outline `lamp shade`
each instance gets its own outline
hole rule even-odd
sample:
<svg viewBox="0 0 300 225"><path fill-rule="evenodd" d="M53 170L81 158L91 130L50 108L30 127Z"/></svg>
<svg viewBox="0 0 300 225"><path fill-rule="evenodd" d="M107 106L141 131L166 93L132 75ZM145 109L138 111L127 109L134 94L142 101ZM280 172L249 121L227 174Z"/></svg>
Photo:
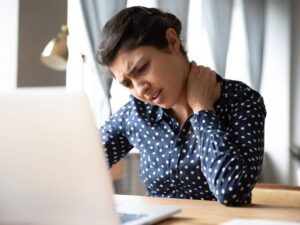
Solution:
<svg viewBox="0 0 300 225"><path fill-rule="evenodd" d="M42 52L41 55L40 59L43 64L55 70L59 70L62 71L66 69L67 62L68 58L68 50L67 43L68 29L66 25L62 25L61 27L61 31L57 34L57 36L50 41L46 46Z"/></svg>

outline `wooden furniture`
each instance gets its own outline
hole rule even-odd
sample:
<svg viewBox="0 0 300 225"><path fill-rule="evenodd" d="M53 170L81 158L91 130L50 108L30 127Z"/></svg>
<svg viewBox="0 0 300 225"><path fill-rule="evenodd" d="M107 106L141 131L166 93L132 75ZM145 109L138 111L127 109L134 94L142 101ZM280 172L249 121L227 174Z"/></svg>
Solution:
<svg viewBox="0 0 300 225"><path fill-rule="evenodd" d="M300 187L298 186L293 186L276 184L266 183L258 183L255 187L252 192L252 203L257 204L277 205L280 206L291 206L300 207Z"/></svg>
<svg viewBox="0 0 300 225"><path fill-rule="evenodd" d="M117 202L144 202L150 204L160 204L175 205L180 207L182 211L168 219L157 224L160 225L208 225L216 225L232 219L240 218L249 219L268 219L273 220L300 221L300 207L277 206L254 204L241 207L227 207L215 201L194 200L159 198L154 198L141 196L115 195Z"/></svg>
<svg viewBox="0 0 300 225"><path fill-rule="evenodd" d="M124 175L124 160L121 160L111 168L111 176L113 180L115 180L122 179Z"/></svg>

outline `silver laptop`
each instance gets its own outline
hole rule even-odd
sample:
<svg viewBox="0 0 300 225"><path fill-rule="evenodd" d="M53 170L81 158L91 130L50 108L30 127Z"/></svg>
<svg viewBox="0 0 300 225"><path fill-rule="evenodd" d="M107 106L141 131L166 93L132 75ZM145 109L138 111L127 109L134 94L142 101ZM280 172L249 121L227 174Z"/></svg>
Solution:
<svg viewBox="0 0 300 225"><path fill-rule="evenodd" d="M118 225L121 220L117 212L117 208L122 215L126 215L124 220L135 219L124 224L151 224L167 217L179 211L179 208L170 206L148 205L136 207L136 204L132 203L128 206L124 205L117 207L114 200L112 184L103 150L98 137L96 126L91 114L87 98L82 94L53 89L20 90L15 93L7 94L0 94L0 224L61 225L80 225L84 224ZM129 212L122 211L129 208ZM137 211L141 209L145 211Z"/></svg>

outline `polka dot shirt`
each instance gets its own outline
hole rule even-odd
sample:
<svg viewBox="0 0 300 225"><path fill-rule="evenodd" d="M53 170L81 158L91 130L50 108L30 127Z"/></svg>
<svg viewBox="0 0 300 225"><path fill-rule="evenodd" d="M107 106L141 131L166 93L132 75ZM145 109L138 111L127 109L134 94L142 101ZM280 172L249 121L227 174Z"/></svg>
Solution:
<svg viewBox="0 0 300 225"><path fill-rule="evenodd" d="M214 110L202 110L190 116L181 129L177 120L160 107L142 102L133 97L101 127L101 138L105 148L108 161L110 167L121 159L134 147L140 151L140 178L146 186L150 196L195 199L216 200L226 205L239 205L251 202L251 191L257 180L262 168L264 148L264 122L266 114L263 99L258 92L251 89L242 82L229 80L218 77L221 87L221 96L214 106Z"/></svg>

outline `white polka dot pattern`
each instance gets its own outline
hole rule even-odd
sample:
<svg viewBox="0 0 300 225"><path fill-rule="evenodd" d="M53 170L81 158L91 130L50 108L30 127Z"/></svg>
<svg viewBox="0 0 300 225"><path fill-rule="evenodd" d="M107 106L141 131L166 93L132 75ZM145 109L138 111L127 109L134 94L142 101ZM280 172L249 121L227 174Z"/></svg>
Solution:
<svg viewBox="0 0 300 225"><path fill-rule="evenodd" d="M189 117L181 129L175 118L165 112L162 108L144 103L132 97L130 101L109 119L101 129L102 140L105 147L110 167L123 157L134 147L140 151L140 177L146 186L150 196L216 200L226 205L239 205L251 202L251 191L259 176L262 166L264 147L264 123L266 112L262 97L256 92L241 82L228 80L219 77L222 90L221 96L214 106L216 111L201 111Z"/></svg>

